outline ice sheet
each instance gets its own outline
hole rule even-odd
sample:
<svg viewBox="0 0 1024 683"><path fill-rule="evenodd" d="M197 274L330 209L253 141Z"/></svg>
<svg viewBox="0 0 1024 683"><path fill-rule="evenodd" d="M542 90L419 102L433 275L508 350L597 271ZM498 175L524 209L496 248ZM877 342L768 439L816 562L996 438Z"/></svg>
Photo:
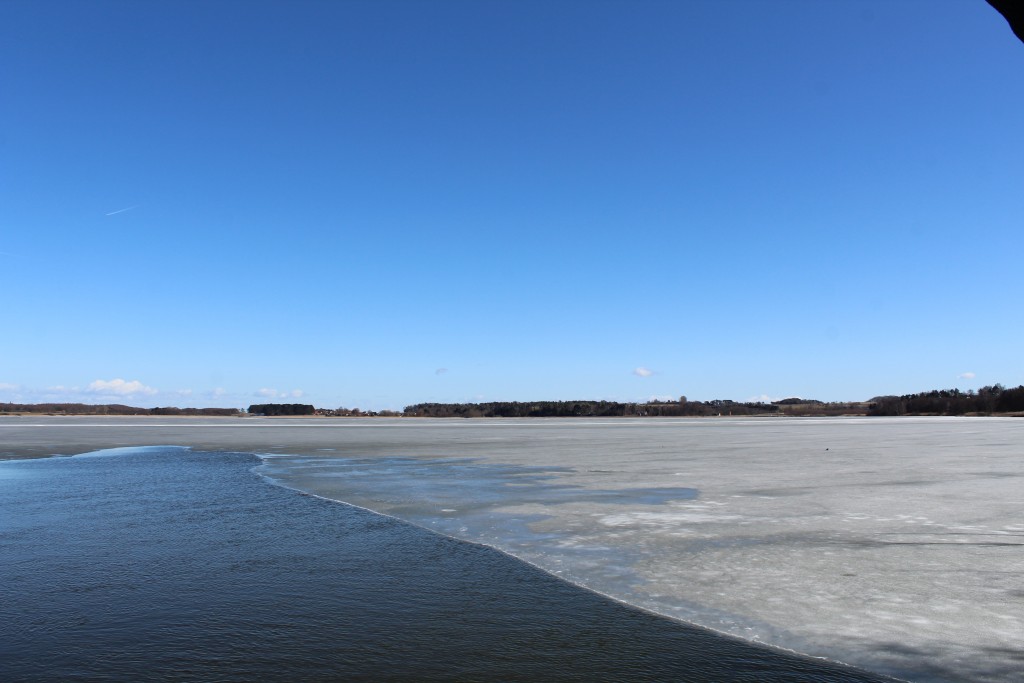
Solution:
<svg viewBox="0 0 1024 683"><path fill-rule="evenodd" d="M726 632L914 680L1016 681L1024 666L1024 420L961 418L650 420L646 421L506 421L435 424L427 430L376 430L337 444L337 451L274 459L265 472L287 484L395 515L457 537L496 546L577 583L645 608Z"/></svg>

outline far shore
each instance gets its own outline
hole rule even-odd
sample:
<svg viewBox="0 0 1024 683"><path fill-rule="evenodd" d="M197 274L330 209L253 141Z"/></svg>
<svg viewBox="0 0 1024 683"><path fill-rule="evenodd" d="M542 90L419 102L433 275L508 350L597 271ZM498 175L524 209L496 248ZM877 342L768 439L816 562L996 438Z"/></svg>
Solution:
<svg viewBox="0 0 1024 683"><path fill-rule="evenodd" d="M1024 417L1024 411L998 412L971 412L953 416L937 413L908 413L896 416L876 416L863 412L854 412L819 414L805 414L794 412L767 413L750 415L734 415L728 414L669 416L664 415L566 416L519 417L491 416L434 416L394 414L390 415L363 414L357 415L281 415L269 416L240 413L236 415L129 415L86 413L32 412L20 411L8 412L0 411L0 417L40 417L153 420L260 420L279 421L302 420L363 420L367 419L382 420L415 420L432 419L456 421L461 420L552 420L571 420L604 419L624 420L645 419L677 419L698 420L732 418L745 418L749 419L861 417Z"/></svg>
<svg viewBox="0 0 1024 683"><path fill-rule="evenodd" d="M726 417L783 417L902 416L1024 416L1024 385L1013 388L996 384L975 390L947 389L900 395L880 395L867 400L851 401L824 401L803 397L793 397L769 401L761 400L734 401L730 399L690 400L686 397L653 399L645 402L585 399L562 400L496 401L473 403L417 403L398 410L363 410L357 407L325 408L303 403L271 403L251 404L246 408L204 408L167 406L146 408L121 404L91 404L68 402L24 403L0 402L0 415L101 416L276 418L348 417L353 418L381 417L396 418L422 417L441 418L539 418Z"/></svg>

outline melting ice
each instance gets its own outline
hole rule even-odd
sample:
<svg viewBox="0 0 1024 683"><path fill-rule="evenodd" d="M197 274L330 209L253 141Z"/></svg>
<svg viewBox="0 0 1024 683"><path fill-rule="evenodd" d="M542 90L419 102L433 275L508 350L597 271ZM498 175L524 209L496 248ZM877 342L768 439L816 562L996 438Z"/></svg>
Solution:
<svg viewBox="0 0 1024 683"><path fill-rule="evenodd" d="M284 484L383 512L456 537L497 547L576 583L660 613L736 635L914 680L1017 681L1024 650L1024 593L1019 578L1024 570L1024 458L1024 420L973 418L841 419L762 419L655 421L428 421L425 429L372 428L353 430L331 450L270 459L261 471Z"/></svg>

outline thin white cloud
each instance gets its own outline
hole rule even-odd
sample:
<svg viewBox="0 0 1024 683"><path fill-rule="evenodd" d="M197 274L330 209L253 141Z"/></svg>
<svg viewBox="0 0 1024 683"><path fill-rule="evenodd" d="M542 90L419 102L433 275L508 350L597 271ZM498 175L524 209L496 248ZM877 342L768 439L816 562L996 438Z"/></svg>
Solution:
<svg viewBox="0 0 1024 683"><path fill-rule="evenodd" d="M752 403L771 403L782 399L778 397L773 397L766 394L762 394L760 395L747 398L745 402Z"/></svg>
<svg viewBox="0 0 1024 683"><path fill-rule="evenodd" d="M449 372L448 368L442 367L435 369L435 375L441 375Z"/></svg>
<svg viewBox="0 0 1024 683"><path fill-rule="evenodd" d="M15 384L10 383L6 383L0 382L0 391L16 391L20 389L20 386Z"/></svg>
<svg viewBox="0 0 1024 683"><path fill-rule="evenodd" d="M958 375L957 376L958 379L963 379L970 380L976 378L976 373L972 372L965 372Z"/></svg>
<svg viewBox="0 0 1024 683"><path fill-rule="evenodd" d="M110 216L129 211L139 207L137 206L138 205L124 208L110 212L105 214L106 216Z"/></svg>
<svg viewBox="0 0 1024 683"><path fill-rule="evenodd" d="M190 396L194 393L192 389L181 389L175 392L178 396L180 396L185 397Z"/></svg>
<svg viewBox="0 0 1024 683"><path fill-rule="evenodd" d="M633 369L633 374L640 377L648 377L654 374L654 372L646 367L641 366Z"/></svg>
<svg viewBox="0 0 1024 683"><path fill-rule="evenodd" d="M304 391L300 389L294 389L290 391L281 391L271 388L261 388L252 395L264 398L300 398L304 395Z"/></svg>
<svg viewBox="0 0 1024 683"><path fill-rule="evenodd" d="M86 390L88 393L99 394L124 396L139 395L152 395L158 393L157 389L145 385L137 380L127 381L123 379L117 378L110 380L96 380L88 385Z"/></svg>
<svg viewBox="0 0 1024 683"><path fill-rule="evenodd" d="M205 393L206 395L213 398L218 398L223 396L227 394L226 390L220 387L218 387Z"/></svg>

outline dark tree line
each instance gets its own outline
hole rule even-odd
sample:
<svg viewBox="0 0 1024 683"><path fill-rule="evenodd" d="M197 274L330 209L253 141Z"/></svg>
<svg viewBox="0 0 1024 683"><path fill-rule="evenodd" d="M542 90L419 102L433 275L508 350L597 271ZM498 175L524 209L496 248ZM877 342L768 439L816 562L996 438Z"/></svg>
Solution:
<svg viewBox="0 0 1024 683"><path fill-rule="evenodd" d="M351 408L339 407L335 409L316 408L315 414L319 416L330 417L399 417L403 414L401 413L389 410L372 411L368 410L365 411L358 408Z"/></svg>
<svg viewBox="0 0 1024 683"><path fill-rule="evenodd" d="M574 401L502 402L478 403L420 403L404 408L404 415L419 417L653 417L661 416L674 417L778 415L801 416L857 415L953 415L1007 413L1024 413L1024 385L1010 390L997 384L974 391L963 392L957 389L941 390L898 396L880 396L865 402L824 402L810 399L790 398L771 403L751 402L737 402L729 400L687 401L684 396L677 401L652 401L645 403L630 403L580 400Z"/></svg>
<svg viewBox="0 0 1024 683"><path fill-rule="evenodd" d="M390 416L437 417L672 417L783 415L802 416L849 415L865 414L877 416L910 415L946 415L1024 413L1024 385L1009 389L998 384L964 392L957 389L937 390L899 396L880 396L861 403L828 403L809 399L791 398L773 402L737 402L730 400L689 401L683 396L677 401L651 401L644 403L587 400L557 401L466 403L423 403L407 406L402 413L363 411L356 408L320 409L308 404L253 404L247 409L250 415L279 416ZM32 404L0 403L0 413L16 413L68 415L241 416L241 411L230 408L184 408L170 407L142 408L118 404L91 405L78 403L54 403Z"/></svg>
<svg viewBox="0 0 1024 683"><path fill-rule="evenodd" d="M241 414L240 410L233 408L188 408L166 407L158 407L150 410L149 413L153 415L161 415L172 416L176 415L185 416L237 416Z"/></svg>
<svg viewBox="0 0 1024 683"><path fill-rule="evenodd" d="M762 403L740 403L728 400L716 400L704 402L681 400L676 402L621 403L623 402L582 400L570 401L505 402L475 403L424 403L407 406L404 410L405 416L430 417L624 417L633 416L671 416L760 415L779 413L778 406Z"/></svg>
<svg viewBox="0 0 1024 683"><path fill-rule="evenodd" d="M314 405L302 404L254 404L249 406L248 411L249 415L280 416L313 415L316 413Z"/></svg>
<svg viewBox="0 0 1024 683"><path fill-rule="evenodd" d="M984 387L975 392L971 390L963 392L957 389L940 390L900 396L883 396L872 399L868 415L962 415L970 413L980 413L984 414L1024 412L1024 385L1009 389L997 384Z"/></svg>

